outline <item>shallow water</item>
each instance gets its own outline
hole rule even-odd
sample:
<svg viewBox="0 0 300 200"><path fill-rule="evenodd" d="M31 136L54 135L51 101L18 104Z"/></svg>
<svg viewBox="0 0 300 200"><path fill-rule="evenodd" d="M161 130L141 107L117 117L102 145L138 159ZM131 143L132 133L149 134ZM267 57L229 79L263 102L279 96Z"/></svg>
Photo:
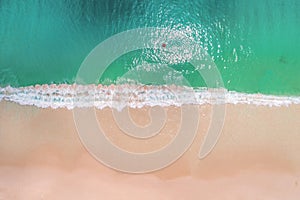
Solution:
<svg viewBox="0 0 300 200"><path fill-rule="evenodd" d="M300 43L300 16L299 12L300 4L299 0L254 0L250 1L226 0L195 0L191 1L155 0L140 1L136 0L115 0L87 1L79 0L59 2L43 1L17 1L1 0L0 5L0 83L2 87L9 85L16 87L39 84L62 83L73 83L77 72L83 60L96 45L115 34L129 29L145 27L163 27L182 31L191 36L206 50L215 62L221 73L226 89L249 93L259 93L289 95L300 95L300 59L299 55ZM145 52L134 52L124 55L111 64L100 81L102 83L112 83L125 72L143 62L160 63L150 51ZM200 76L190 75L193 70L188 63L178 63L174 68L186 75L192 86L206 86Z"/></svg>

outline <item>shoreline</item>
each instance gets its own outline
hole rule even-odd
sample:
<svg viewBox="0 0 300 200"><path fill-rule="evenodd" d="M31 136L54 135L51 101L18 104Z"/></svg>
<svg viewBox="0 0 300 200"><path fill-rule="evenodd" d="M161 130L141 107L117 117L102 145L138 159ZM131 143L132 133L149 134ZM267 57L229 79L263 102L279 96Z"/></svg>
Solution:
<svg viewBox="0 0 300 200"><path fill-rule="evenodd" d="M50 85L38 85L25 87L15 88L8 86L4 88L0 88L0 101L8 101L17 103L21 105L32 105L41 108L66 108L70 110L76 108L83 108L96 107L97 109L114 108L121 110L125 107L137 108L141 108L145 106L169 106L196 105L203 105L207 104L216 105L232 104L236 105L241 104L249 104L251 105L276 107L294 105L300 105L300 96L281 96L261 94L255 94L241 93L233 91L228 91L223 88L192 88L183 86L169 85L138 85L134 84L110 85L106 86L101 84L97 85L92 84L90 85L62 84L58 85L52 84Z"/></svg>

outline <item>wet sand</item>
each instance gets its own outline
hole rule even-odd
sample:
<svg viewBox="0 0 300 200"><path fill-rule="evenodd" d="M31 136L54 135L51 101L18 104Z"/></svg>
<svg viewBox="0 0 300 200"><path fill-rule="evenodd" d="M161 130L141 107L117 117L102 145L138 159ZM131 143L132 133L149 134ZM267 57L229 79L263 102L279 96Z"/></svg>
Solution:
<svg viewBox="0 0 300 200"><path fill-rule="evenodd" d="M202 105L199 110L200 119L197 136L189 150L178 160L170 166L155 172L144 174L127 174L110 169L99 162L90 155L82 144L76 131L72 111L65 109L40 109L30 106L22 106L12 103L1 101L0 106L0 199L146 199L260 199L299 199L300 193L300 105L294 105L287 107L272 107L248 105L227 105L227 111L224 126L219 141L211 153L201 161L197 156L211 118L211 105ZM100 124L104 131L114 144L129 151L143 152L152 151L167 144L175 133L180 123L180 108L166 106L165 110L168 116L167 120L159 135L147 140L139 141L126 136L115 123L111 109L97 110L97 116ZM141 109L130 109L131 118L139 125L144 125L150 122L147 108Z"/></svg>

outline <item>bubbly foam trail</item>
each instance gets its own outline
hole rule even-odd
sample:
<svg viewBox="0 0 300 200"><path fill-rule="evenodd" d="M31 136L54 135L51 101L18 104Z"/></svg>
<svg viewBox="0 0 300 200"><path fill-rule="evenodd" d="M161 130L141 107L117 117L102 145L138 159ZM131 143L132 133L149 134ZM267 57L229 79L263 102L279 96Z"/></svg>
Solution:
<svg viewBox="0 0 300 200"><path fill-rule="evenodd" d="M111 85L107 86L101 85L71 85L63 84L57 85L54 84L50 85L40 85L15 88L8 86L4 88L0 88L0 101L3 100L14 102L23 105L32 105L41 108L63 108L72 109L76 107L94 107L101 109L106 107L115 108L119 110L127 106L134 108L139 108L145 106L180 106L184 104L195 104L199 105L206 104L250 104L266 106L287 106L293 104L300 104L300 97L296 96L292 97L256 94L250 94L240 93L223 89L193 88L172 85L170 86L155 86L129 85L125 84L121 85Z"/></svg>

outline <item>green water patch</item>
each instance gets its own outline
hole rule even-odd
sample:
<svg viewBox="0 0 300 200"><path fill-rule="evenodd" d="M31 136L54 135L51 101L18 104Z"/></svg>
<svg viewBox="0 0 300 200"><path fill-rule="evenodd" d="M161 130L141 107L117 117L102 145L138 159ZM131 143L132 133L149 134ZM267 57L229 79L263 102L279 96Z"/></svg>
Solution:
<svg viewBox="0 0 300 200"><path fill-rule="evenodd" d="M151 52L151 51L145 54L143 50L135 50L137 51L132 51L121 56L108 66L100 78L98 83L107 84L115 84L123 77L124 79L132 77L139 80L132 80L137 81L142 84L149 84L149 80L153 85L172 84L180 84L193 87L206 87L206 83L200 73L190 63L186 62L175 64L171 64L165 63L165 65L160 65L164 62L156 58ZM135 69L138 67L147 67L147 65L151 66L148 72L144 68L139 71ZM179 79L182 75L183 83L176 82L175 75ZM132 71L136 75L126 75ZM120 83L126 83L126 79L124 81ZM149 77L144 77L144 81L142 76L147 76ZM140 73L141 77L138 77ZM175 72L171 74L171 72Z"/></svg>
<svg viewBox="0 0 300 200"><path fill-rule="evenodd" d="M300 0L254 0L250 1L232 0L177 0L149 0L145 1L133 0L110 0L88 1L82 0L50 1L21 0L17 1L0 0L0 87L10 85L15 87L39 84L64 83L73 83L82 62L92 49L106 39L120 32L130 29L148 27L162 27L178 30L195 39L200 46L205 49L215 62L222 76L226 89L242 92L287 95L300 95L300 11ZM133 52L122 56L111 64L100 79L100 83L114 82L143 61L154 64L163 64L158 60L145 58L141 59L138 52ZM192 67L189 63L168 66L182 74L192 86L197 87L205 86L203 79Z"/></svg>

